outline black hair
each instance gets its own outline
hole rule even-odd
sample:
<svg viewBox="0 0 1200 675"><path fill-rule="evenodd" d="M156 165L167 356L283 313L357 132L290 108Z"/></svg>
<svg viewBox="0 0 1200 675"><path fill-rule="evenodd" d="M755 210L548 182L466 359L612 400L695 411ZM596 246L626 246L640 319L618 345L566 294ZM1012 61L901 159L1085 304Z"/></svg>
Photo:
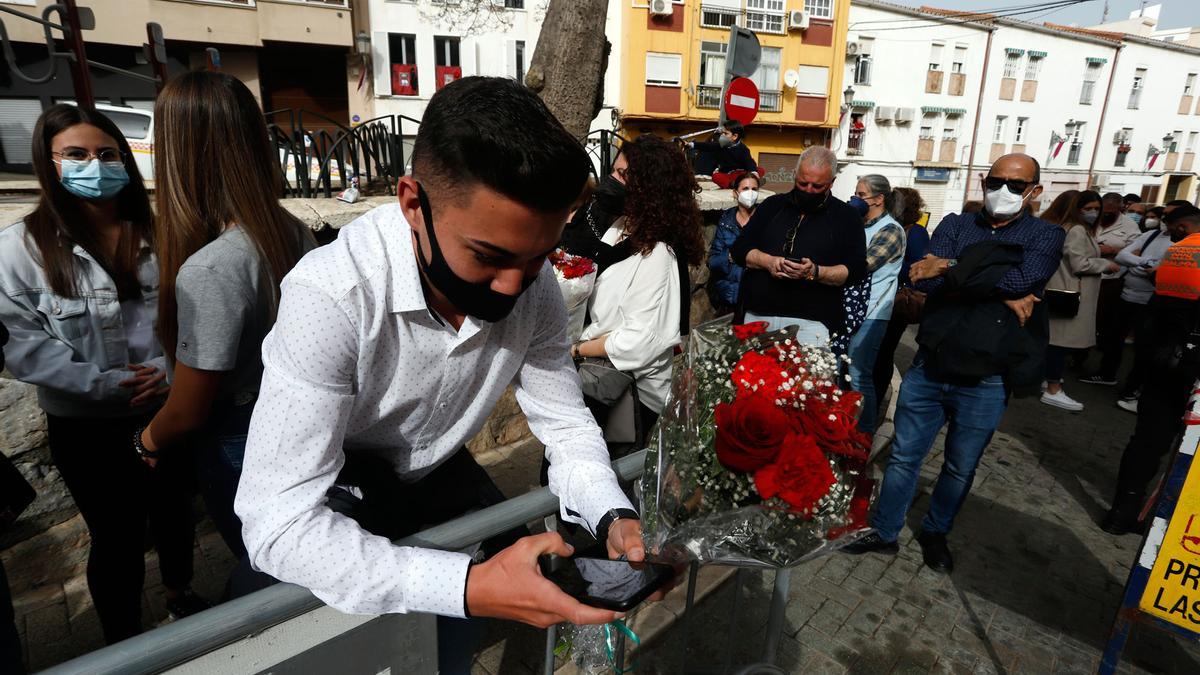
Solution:
<svg viewBox="0 0 1200 675"><path fill-rule="evenodd" d="M538 212L550 213L567 209L576 201L584 189L590 172L590 162L581 144L561 124L533 91L509 78L475 76L461 79L446 86L432 97L423 116L413 150L413 174L432 192L454 192L482 184Z"/></svg>
<svg viewBox="0 0 1200 675"><path fill-rule="evenodd" d="M1140 195L1133 193L1128 193L1123 196L1123 201L1127 203L1140 203L1142 200Z"/></svg>
<svg viewBox="0 0 1200 675"><path fill-rule="evenodd" d="M1147 215L1156 215L1161 217L1165 209L1165 206L1153 206L1147 210Z"/></svg>
<svg viewBox="0 0 1200 675"><path fill-rule="evenodd" d="M1112 192L1108 192L1103 194L1102 199L1102 203L1106 203L1119 202L1123 203L1123 197L1120 193Z"/></svg>
<svg viewBox="0 0 1200 675"><path fill-rule="evenodd" d="M1179 207L1192 205L1190 201L1183 199L1177 199L1166 202L1163 207Z"/></svg>
<svg viewBox="0 0 1200 675"><path fill-rule="evenodd" d="M727 120L722 127L731 134L737 136L739 141L744 140L745 138L745 128L743 124L736 120Z"/></svg>

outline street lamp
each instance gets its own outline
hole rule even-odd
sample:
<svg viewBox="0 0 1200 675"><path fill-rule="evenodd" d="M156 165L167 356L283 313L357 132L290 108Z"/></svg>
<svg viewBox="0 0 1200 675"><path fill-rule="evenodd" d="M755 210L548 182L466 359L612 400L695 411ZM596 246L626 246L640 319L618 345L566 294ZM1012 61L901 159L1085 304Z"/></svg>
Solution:
<svg viewBox="0 0 1200 675"><path fill-rule="evenodd" d="M847 86L843 93L843 103L841 107L843 115L849 110L851 102L853 99L855 92L854 88L851 86Z"/></svg>
<svg viewBox="0 0 1200 675"><path fill-rule="evenodd" d="M371 46L371 42L370 35L364 31L360 31L355 36L355 43L356 49L359 54L369 54Z"/></svg>

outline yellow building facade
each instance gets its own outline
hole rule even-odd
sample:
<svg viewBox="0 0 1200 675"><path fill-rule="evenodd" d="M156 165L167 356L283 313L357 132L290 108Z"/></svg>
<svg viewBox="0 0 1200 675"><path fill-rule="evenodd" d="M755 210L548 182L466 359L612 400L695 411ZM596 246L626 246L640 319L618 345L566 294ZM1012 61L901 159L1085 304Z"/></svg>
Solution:
<svg viewBox="0 0 1200 675"><path fill-rule="evenodd" d="M827 144L840 119L850 0L677 0L657 3L644 0L615 0L621 3L621 127L625 134L653 133L670 138L715 127L719 118L730 25L736 24L754 31L762 47L762 62L752 78L760 89L760 111L746 134L746 143L767 175L767 185L790 185L797 156L808 146Z"/></svg>

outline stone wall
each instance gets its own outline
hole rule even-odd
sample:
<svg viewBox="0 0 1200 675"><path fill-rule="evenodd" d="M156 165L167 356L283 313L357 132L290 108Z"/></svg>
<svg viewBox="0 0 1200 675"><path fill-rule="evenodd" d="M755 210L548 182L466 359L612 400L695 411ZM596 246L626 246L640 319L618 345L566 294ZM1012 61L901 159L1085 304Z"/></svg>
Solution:
<svg viewBox="0 0 1200 675"><path fill-rule="evenodd" d="M3 377L0 381L0 451L9 456L38 492L38 497L12 529L0 536L0 558L4 562L14 594L18 595L48 584L59 583L81 573L86 562L89 540L86 528L51 459L46 443L45 418L37 404L35 389L31 386ZM529 437L529 426L510 389L502 398L480 432L467 446L473 453L480 454L497 447L511 445ZM353 205L326 199L291 199L284 202L290 211L315 230L338 229L374 206L391 201L390 196L368 199ZM701 287L708 279L707 267L692 269L694 288L692 314L693 325L712 318L712 309ZM701 194L701 201L711 220L714 209L733 205L728 190ZM29 205L0 205L0 223L12 223L28 212ZM705 227L706 242L711 240L713 226Z"/></svg>

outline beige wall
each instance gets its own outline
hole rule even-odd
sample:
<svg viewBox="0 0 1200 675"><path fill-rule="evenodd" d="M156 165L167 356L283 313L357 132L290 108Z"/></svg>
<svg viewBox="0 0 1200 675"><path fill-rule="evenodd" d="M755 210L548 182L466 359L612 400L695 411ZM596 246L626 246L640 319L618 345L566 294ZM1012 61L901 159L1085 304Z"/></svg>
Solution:
<svg viewBox="0 0 1200 675"><path fill-rule="evenodd" d="M261 87L258 57L257 53L253 51L239 51L221 50L220 54L221 66L220 70L242 81L251 91L258 103L262 107ZM206 67L207 52L197 50L189 53L189 67L193 69L200 69Z"/></svg>
<svg viewBox="0 0 1200 675"><path fill-rule="evenodd" d="M140 47L146 40L145 24L152 20L161 23L167 42L183 40L216 45L261 46L264 40L351 47L354 43L350 9L264 0L257 0L255 8L195 0L85 0L85 4L93 9L96 17L96 29L84 33L85 41ZM12 41L39 42L43 41L40 26L7 15L4 20ZM37 7L15 6L18 11L39 15L43 7L54 4L55 0L38 0Z"/></svg>

